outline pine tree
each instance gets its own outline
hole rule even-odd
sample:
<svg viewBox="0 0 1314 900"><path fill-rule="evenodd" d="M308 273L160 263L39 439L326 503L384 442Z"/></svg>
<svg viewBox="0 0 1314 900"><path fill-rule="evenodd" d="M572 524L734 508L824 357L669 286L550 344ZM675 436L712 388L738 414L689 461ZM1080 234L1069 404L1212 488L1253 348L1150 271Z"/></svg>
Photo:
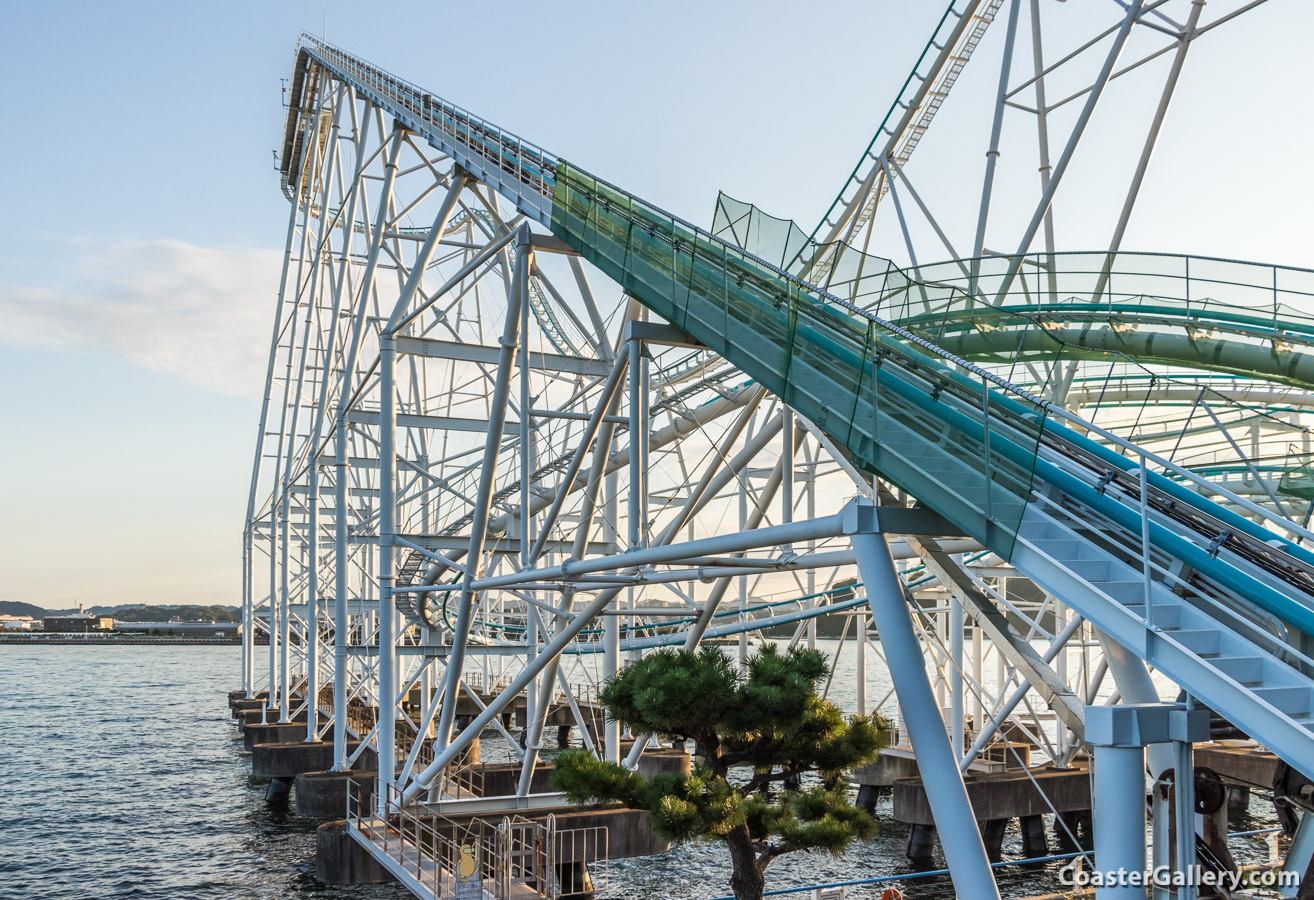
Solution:
<svg viewBox="0 0 1314 900"><path fill-rule="evenodd" d="M724 654L709 646L698 651L659 649L618 673L601 691L600 700L610 716L635 732L694 741L698 762L690 774L662 773L646 778L583 750L566 750L557 755L551 785L575 803L618 801L631 807L648 810L655 832L674 843L713 838L726 842L732 861L732 889L737 900L761 900L766 866L780 854L801 850L841 853L856 839L870 839L877 826L869 814L850 803L839 778L845 771L871 762L888 742L889 724L878 715L844 718L838 707L818 697L817 686L828 670L825 656L816 650L795 649L783 654L768 643L749 660L745 678ZM769 790L774 783L792 783L808 771L820 774L823 783L807 790Z"/></svg>

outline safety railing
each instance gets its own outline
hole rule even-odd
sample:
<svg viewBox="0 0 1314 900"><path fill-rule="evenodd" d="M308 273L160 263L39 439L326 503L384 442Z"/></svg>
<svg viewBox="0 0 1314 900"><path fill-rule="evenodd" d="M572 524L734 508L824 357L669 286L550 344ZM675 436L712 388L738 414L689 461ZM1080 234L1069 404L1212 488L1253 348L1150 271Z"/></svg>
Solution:
<svg viewBox="0 0 1314 900"><path fill-rule="evenodd" d="M1214 257L1120 251L1114 254L1103 252L1032 253L1021 257L1020 273L1008 290L1008 307L1043 315L1048 311L1126 312L1129 308L1144 307L1149 312L1252 326L1271 339L1276 319L1283 333L1314 334L1314 316L1308 312L1314 296L1314 270ZM902 272L913 283L956 289L961 295L992 298L1007 284L1008 272L1017 257L988 257L926 265ZM899 286L897 295L909 294L901 317L926 322L921 316L943 314L945 301L957 305L957 299L942 293L939 308L925 307L918 312L919 295ZM992 308L977 304L974 314L989 316ZM887 307L886 317L893 317L893 307Z"/></svg>
<svg viewBox="0 0 1314 900"><path fill-rule="evenodd" d="M1142 611L1127 610L1150 631L1158 632L1164 630L1157 616L1153 589L1156 584L1196 607L1232 631L1241 633L1278 659L1303 671L1314 671L1314 659L1300 650L1292 625L1279 616L1267 613L1253 603L1234 598L1227 591L1203 590L1198 582L1187 581L1187 577L1198 578L1199 574L1186 576L1171 555L1152 545L1149 539L1150 525L1162 523L1164 514L1148 490L1143 467L1122 479L1109 479L1102 487L1103 492L1136 509L1140 528L1139 532L1121 528L1117 522L1086 510L1082 511L1086 526L1099 532L1111 546L1119 549L1120 555L1140 568L1144 586ZM1036 500L1046 512L1061 518L1071 517L1074 511L1053 497L1041 493ZM1239 537L1227 533L1216 540L1215 553Z"/></svg>
<svg viewBox="0 0 1314 900"><path fill-rule="evenodd" d="M392 785L384 785L382 795L372 795L363 784L349 778L347 820L351 827L394 865L437 898L454 896L458 885L476 883L485 894L503 900L540 897L549 900L605 888L609 881L609 831L605 825L560 829L553 814L540 822L514 814L494 820L475 818L462 823L432 811L428 804L401 805L401 793Z"/></svg>
<svg viewBox="0 0 1314 900"><path fill-rule="evenodd" d="M552 898L587 894L606 889L609 885L609 829L605 826L591 826L562 830L557 827L555 816L549 815L547 823L548 848L547 853L549 883L547 895Z"/></svg>
<svg viewBox="0 0 1314 900"><path fill-rule="evenodd" d="M361 90L372 94L395 114L407 114L432 127L456 143L492 163L519 183L535 190L544 197L551 197L556 158L544 149L484 119L417 86L336 47L303 32L298 45L320 63Z"/></svg>
<svg viewBox="0 0 1314 900"><path fill-rule="evenodd" d="M450 764L443 774L439 787L442 796L458 799L483 797L485 790L485 765L467 762ZM432 752L431 748L427 759L418 762L423 766L432 762Z"/></svg>
<svg viewBox="0 0 1314 900"><path fill-rule="evenodd" d="M449 897L455 894L458 884L476 884L487 889L501 885L503 843L496 827L481 819L460 823L417 806L402 806L400 792L392 785L385 785L383 795L369 798L348 780L348 823L379 852L435 897ZM513 895L501 891L487 890L498 898L507 898Z"/></svg>

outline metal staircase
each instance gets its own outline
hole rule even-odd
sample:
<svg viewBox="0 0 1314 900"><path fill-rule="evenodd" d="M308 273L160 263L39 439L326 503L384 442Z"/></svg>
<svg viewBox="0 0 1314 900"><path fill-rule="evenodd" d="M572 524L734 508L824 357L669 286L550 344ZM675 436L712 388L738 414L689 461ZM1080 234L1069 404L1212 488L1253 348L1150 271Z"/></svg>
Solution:
<svg viewBox="0 0 1314 900"><path fill-rule="evenodd" d="M404 592L404 588L415 584L426 558L424 555L412 549L405 557L395 576L394 585L394 595L399 612L409 621L424 628L432 627L435 623L427 621L422 611L422 602L423 594L415 592Z"/></svg>

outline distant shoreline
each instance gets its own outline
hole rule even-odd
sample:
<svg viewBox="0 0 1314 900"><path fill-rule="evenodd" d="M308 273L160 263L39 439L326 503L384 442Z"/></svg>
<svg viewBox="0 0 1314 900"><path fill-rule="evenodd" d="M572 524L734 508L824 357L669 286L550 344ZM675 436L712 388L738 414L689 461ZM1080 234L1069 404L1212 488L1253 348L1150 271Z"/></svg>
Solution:
<svg viewBox="0 0 1314 900"><path fill-rule="evenodd" d="M240 645L240 638L133 635L34 634L26 634L0 634L0 645L43 645L47 644L97 646L159 644L214 645Z"/></svg>

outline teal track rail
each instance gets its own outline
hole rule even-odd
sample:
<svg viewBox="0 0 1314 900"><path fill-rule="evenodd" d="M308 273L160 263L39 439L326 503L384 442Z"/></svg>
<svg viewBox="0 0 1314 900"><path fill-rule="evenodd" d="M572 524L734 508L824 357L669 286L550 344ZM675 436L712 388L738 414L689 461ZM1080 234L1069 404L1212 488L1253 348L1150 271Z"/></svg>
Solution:
<svg viewBox="0 0 1314 900"><path fill-rule="evenodd" d="M1048 418L1048 402L968 364L909 331L843 301L560 160L553 199L552 231L645 304L743 369L821 427L864 468L886 477L1007 559L1033 489L1054 486L1102 518L1139 535L1141 512L1095 486L1103 473L1131 475L1136 463ZM1314 609L1233 565L1180 533L1203 526L1209 537L1248 538L1260 562L1307 597L1313 553L1156 473L1147 478L1161 508L1171 510L1176 527L1150 521L1150 542L1305 634L1314 634ZM1095 474L1089 483L1047 459L1041 445L1089 462ZM959 483L948 490L933 465L952 462Z"/></svg>

